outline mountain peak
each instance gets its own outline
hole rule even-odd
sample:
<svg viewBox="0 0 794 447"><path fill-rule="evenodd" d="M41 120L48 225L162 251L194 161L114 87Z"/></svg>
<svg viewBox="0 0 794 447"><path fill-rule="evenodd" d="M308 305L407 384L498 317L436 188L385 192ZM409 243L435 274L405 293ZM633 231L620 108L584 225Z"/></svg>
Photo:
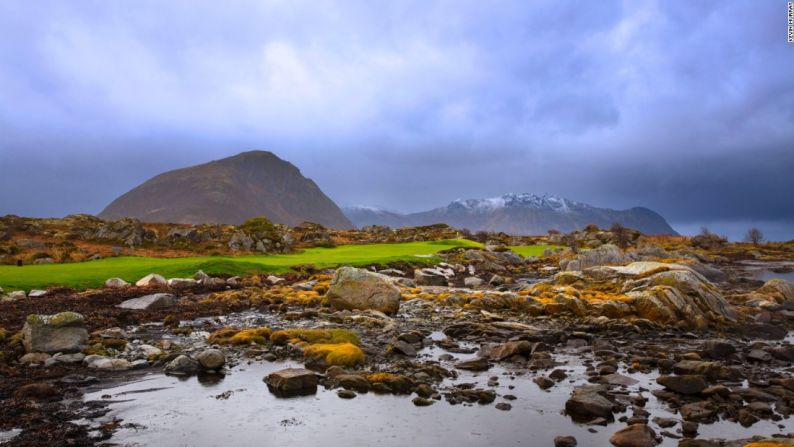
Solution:
<svg viewBox="0 0 794 447"><path fill-rule="evenodd" d="M333 201L325 195L315 183L301 174L297 167L268 151L256 150L245 152L219 160L167 172L154 177L116 199L100 213L100 217L107 219L131 217L150 222L187 223L193 224L208 223L238 224L252 217L265 216L274 222L295 226L306 220L334 228L349 228L353 226Z"/></svg>

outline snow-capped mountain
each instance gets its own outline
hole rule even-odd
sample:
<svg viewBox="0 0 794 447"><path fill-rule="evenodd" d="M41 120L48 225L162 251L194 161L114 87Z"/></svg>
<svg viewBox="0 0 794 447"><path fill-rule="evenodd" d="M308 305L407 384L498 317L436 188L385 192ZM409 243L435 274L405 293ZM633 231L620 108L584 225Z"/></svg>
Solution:
<svg viewBox="0 0 794 447"><path fill-rule="evenodd" d="M374 224L395 227L427 225L437 223L446 223L457 228L466 228L472 231L500 231L512 234L542 235L551 229L567 232L592 224L606 229L614 223L619 223L627 227L636 229L648 234L676 234L662 216L647 208L637 207L626 210L615 210L596 207L549 194L539 195L525 193L515 194L511 193L498 197L482 199L458 199L445 206L422 212L407 214L401 214L370 207L342 208L345 215L358 227Z"/></svg>
<svg viewBox="0 0 794 447"><path fill-rule="evenodd" d="M563 212L568 212L571 208L587 206L561 197L546 194L539 196L534 194L524 193L516 194L510 193L498 197L482 199L457 199L451 203L448 207L462 207L473 211L482 212L490 212L498 209L514 207L521 207L537 209L548 209Z"/></svg>

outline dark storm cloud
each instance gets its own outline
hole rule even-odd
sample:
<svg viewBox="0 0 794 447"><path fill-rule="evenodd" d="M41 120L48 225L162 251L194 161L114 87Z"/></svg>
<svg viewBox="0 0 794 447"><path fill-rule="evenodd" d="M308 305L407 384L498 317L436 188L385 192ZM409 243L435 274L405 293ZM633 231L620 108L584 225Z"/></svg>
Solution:
<svg viewBox="0 0 794 447"><path fill-rule="evenodd" d="M268 149L297 165L339 203L376 205L409 212L441 205L455 198L493 196L509 191L550 192L597 205L618 208L640 205L656 209L684 230L712 224L734 235L742 225L760 221L782 237L794 237L794 201L786 197L794 188L794 45L785 44L785 1L714 1L490 2L236 1L222 5L210 1L138 2L31 2L11 0L0 5L0 214L61 215L73 212L96 212L119 194L163 170L194 164L255 148Z"/></svg>

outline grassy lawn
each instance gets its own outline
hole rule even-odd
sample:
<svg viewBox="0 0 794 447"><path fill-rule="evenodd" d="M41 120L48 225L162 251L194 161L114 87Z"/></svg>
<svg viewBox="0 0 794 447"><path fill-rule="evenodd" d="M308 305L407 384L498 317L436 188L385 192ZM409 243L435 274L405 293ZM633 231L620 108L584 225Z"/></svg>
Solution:
<svg viewBox="0 0 794 447"><path fill-rule="evenodd" d="M289 271L292 266L311 264L319 268L347 265L362 266L376 263L385 264L397 261L419 261L426 260L428 264L439 261L436 257L417 257L417 255L432 255L442 250L459 246L477 247L482 245L472 241L457 239L439 241L390 244L348 245L333 248L311 248L295 254L277 255L227 256L209 256L174 258L134 257L120 257L77 263L29 265L22 267L0 265L0 286L7 291L26 290L51 286L65 286L81 289L101 286L108 277L120 277L129 282L133 282L150 273L157 273L167 278L178 277L190 277L200 269L211 275L242 275L260 273L277 273ZM524 256L541 256L544 250L555 247L550 245L516 246L510 248Z"/></svg>
<svg viewBox="0 0 794 447"><path fill-rule="evenodd" d="M167 278L176 277L190 277L200 269L211 275L238 275L269 272L276 273L290 270L291 266L312 264L320 268L332 267L345 264L359 266L377 263L384 264L396 261L420 261L425 258L429 263L437 261L436 257L422 258L415 255L431 255L439 251L458 246L481 246L477 243L466 240L446 240L438 241L391 244L348 245L331 248L311 248L299 253L283 255L270 255L167 258L139 257L118 257L78 263L28 265L21 267L0 265L0 286L7 291L55 286L65 286L77 288L100 287L108 277L120 277L129 282L133 282L150 273L158 273Z"/></svg>
<svg viewBox="0 0 794 447"><path fill-rule="evenodd" d="M559 248L559 246L553 245L530 245L528 246L511 246L510 249L521 255L526 257L533 256L542 256L544 251L548 249L552 249Z"/></svg>

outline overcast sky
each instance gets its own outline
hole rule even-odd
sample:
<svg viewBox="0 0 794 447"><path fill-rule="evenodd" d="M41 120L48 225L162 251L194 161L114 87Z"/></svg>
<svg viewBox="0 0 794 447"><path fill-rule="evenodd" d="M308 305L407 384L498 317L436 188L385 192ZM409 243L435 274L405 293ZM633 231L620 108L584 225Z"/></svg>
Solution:
<svg viewBox="0 0 794 447"><path fill-rule="evenodd" d="M5 0L0 3L0 215L57 216L79 212L97 213L117 196L162 171L263 148L295 164L340 205L374 205L398 211L417 211L443 205L454 199L495 196L508 192L550 193L608 208L646 206L662 213L679 231L696 231L703 225L735 237L756 223L772 238L794 238L794 44L786 44L786 0L576 1L237 1L52 1Z"/></svg>

